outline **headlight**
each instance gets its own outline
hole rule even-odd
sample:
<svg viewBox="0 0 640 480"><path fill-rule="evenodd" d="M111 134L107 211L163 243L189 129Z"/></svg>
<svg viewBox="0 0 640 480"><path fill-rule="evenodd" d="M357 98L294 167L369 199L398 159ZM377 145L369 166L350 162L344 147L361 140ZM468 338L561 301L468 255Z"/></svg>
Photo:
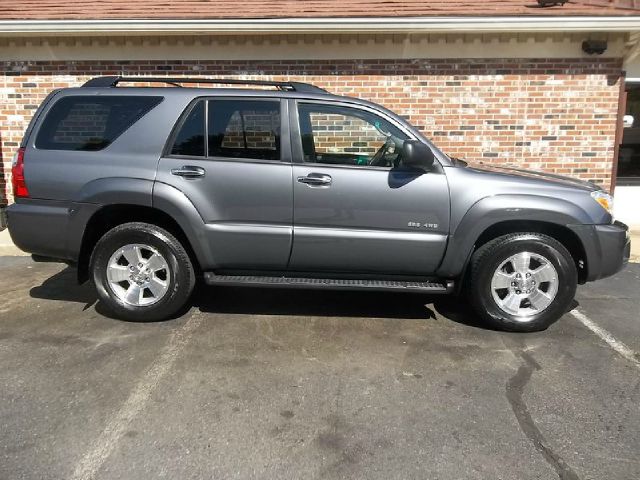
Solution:
<svg viewBox="0 0 640 480"><path fill-rule="evenodd" d="M608 213L613 214L613 197L609 194L604 191L599 191L595 191L591 192L591 197L603 207Z"/></svg>

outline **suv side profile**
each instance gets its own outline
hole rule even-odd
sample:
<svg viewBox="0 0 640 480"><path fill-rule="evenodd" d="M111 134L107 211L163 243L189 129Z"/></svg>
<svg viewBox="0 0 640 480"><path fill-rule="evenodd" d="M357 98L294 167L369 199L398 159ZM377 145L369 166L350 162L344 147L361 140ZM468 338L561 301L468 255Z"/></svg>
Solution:
<svg viewBox="0 0 640 480"><path fill-rule="evenodd" d="M142 321L167 319L186 305L198 278L210 285L223 285L376 290L463 295L491 327L514 331L534 331L547 328L570 308L578 284L616 274L629 259L630 245L627 227L611 217L611 197L591 182L503 167L474 166L447 156L400 116L372 102L334 95L305 83L137 77L96 77L81 87L52 91L32 118L14 161L12 173L15 203L8 208L8 226L15 244L29 253L77 264L79 282L93 280L100 300L120 318ZM185 88L181 85L197 83L258 85L262 88ZM179 88L118 86L126 82L163 82Z"/></svg>

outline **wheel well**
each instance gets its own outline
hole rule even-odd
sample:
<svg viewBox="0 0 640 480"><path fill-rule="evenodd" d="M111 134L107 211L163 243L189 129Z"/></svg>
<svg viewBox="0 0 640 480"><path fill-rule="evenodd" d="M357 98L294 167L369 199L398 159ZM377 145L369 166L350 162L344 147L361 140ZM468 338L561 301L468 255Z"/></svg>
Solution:
<svg viewBox="0 0 640 480"><path fill-rule="evenodd" d="M121 204L102 207L88 221L83 235L78 262L78 280L81 284L89 279L89 264L92 252L99 239L109 230L119 225L130 222L143 222L155 225L168 231L180 241L188 253L194 267L199 274L199 264L187 236L177 222L169 215L155 208L137 205Z"/></svg>
<svg viewBox="0 0 640 480"><path fill-rule="evenodd" d="M477 249L488 242L500 236L511 233L520 232L532 232L544 234L549 236L560 242L570 253L575 263L578 274L579 283L584 283L587 277L588 269L586 254L582 243L576 234L566 227L556 224L538 221L528 221L519 220L515 221L506 221L495 224L486 229L480 236L476 242L474 249Z"/></svg>

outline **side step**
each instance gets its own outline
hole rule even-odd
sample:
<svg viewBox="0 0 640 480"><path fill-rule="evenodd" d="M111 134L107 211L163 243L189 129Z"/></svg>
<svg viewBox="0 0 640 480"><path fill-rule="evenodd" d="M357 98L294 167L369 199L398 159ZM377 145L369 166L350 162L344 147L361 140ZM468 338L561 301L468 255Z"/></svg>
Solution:
<svg viewBox="0 0 640 480"><path fill-rule="evenodd" d="M274 287L291 288L323 289L346 290L393 291L438 294L453 293L455 283L451 280L437 281L406 281L384 280L342 279L312 278L273 276L217 275L212 272L204 272L205 282L209 285Z"/></svg>

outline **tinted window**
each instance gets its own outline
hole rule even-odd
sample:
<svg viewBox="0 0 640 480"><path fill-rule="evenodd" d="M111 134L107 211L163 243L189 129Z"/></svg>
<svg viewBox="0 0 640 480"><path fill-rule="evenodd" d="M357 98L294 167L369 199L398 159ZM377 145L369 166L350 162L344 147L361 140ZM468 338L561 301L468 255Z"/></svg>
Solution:
<svg viewBox="0 0 640 480"><path fill-rule="evenodd" d="M208 107L208 155L221 157L275 160L280 160L280 101L232 100L210 100Z"/></svg>
<svg viewBox="0 0 640 480"><path fill-rule="evenodd" d="M363 110L338 106L311 104L300 104L299 109L300 128L305 162L315 163L363 166L393 167L398 165L404 141L409 138L395 126L383 118Z"/></svg>
<svg viewBox="0 0 640 480"><path fill-rule="evenodd" d="M43 149L93 151L100 150L108 146L119 136L161 101L163 97L105 96L76 96L64 98L56 102L49 111L40 128L35 147Z"/></svg>
<svg viewBox="0 0 640 480"><path fill-rule="evenodd" d="M171 154L176 155L205 156L205 106L204 101L200 101L195 105L182 125L175 139Z"/></svg>

